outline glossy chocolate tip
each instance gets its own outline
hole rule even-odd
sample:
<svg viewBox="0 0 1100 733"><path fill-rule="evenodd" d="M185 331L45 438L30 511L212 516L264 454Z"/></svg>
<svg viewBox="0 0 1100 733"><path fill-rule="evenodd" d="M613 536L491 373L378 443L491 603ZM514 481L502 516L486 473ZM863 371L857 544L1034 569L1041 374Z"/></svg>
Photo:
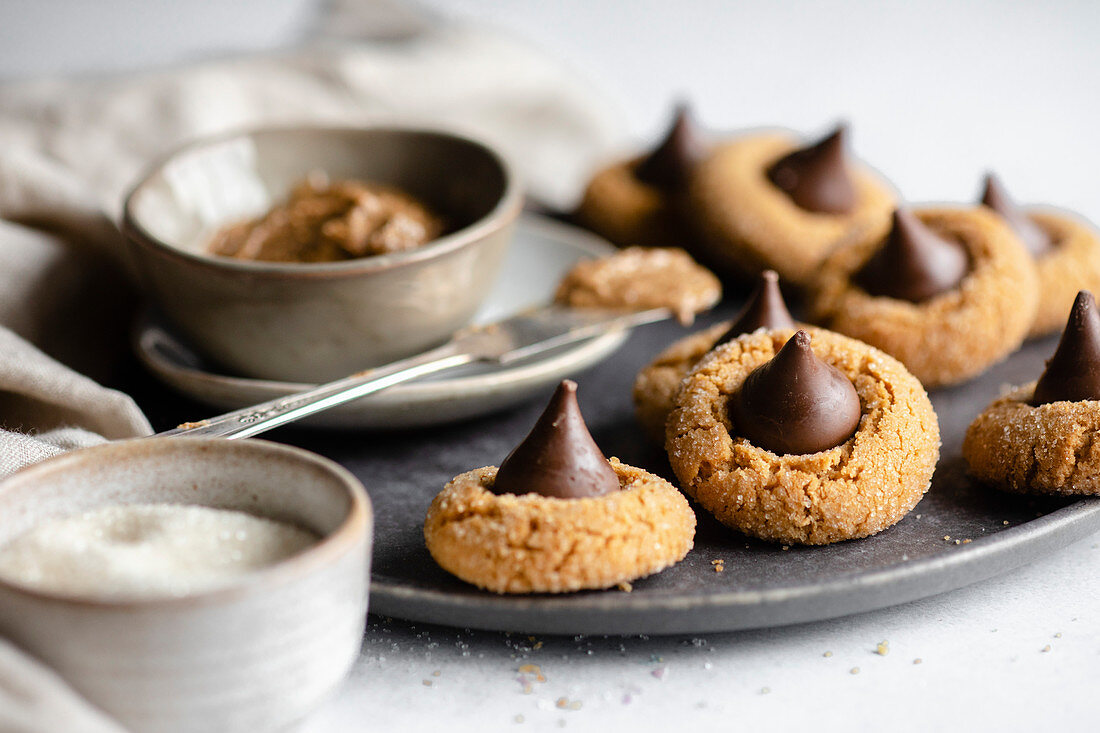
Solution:
<svg viewBox="0 0 1100 733"><path fill-rule="evenodd" d="M1097 311L1094 295L1087 291L1079 291L1057 348L1036 385L1032 401L1033 406L1062 401L1100 400L1100 315Z"/></svg>
<svg viewBox="0 0 1100 733"><path fill-rule="evenodd" d="M643 159L635 167L634 174L637 179L652 186L668 191L683 190L688 184L692 170L705 153L707 147L702 133L692 116L689 106L681 101L676 107L672 123L663 140Z"/></svg>
<svg viewBox="0 0 1100 733"><path fill-rule="evenodd" d="M759 275L756 288L731 326L715 343L720 344L731 340L743 334L751 333L761 328L775 329L780 328L795 328L795 323L786 305L779 286L778 274L773 270L767 270Z"/></svg>
<svg viewBox="0 0 1100 733"><path fill-rule="evenodd" d="M883 244L854 276L855 282L871 295L898 299L918 303L953 289L964 279L970 268L969 258L962 246L937 235L909 210L899 208L894 211L892 228Z"/></svg>
<svg viewBox="0 0 1100 733"><path fill-rule="evenodd" d="M769 180L788 195L796 205L805 210L817 213L838 214L850 213L857 205L857 194L847 160L847 126L842 124L826 137L812 145L798 149L775 162L767 171Z"/></svg>
<svg viewBox="0 0 1100 733"><path fill-rule="evenodd" d="M852 382L836 368L820 360L812 351L810 334L801 330L795 333L773 358L750 373L739 391L729 402L729 410L735 432L755 445L780 455L800 455L824 451L844 443L855 433L861 419L861 404Z"/></svg>
<svg viewBox="0 0 1100 733"><path fill-rule="evenodd" d="M528 435L502 462L491 490L496 494L520 494L534 493L563 499L597 497L621 490L619 479L589 433L576 400L577 383L565 379L559 385L548 405Z"/></svg>
<svg viewBox="0 0 1100 733"><path fill-rule="evenodd" d="M991 172L985 176L981 203L992 209L1006 221L1017 235L1034 258L1038 258L1055 248L1051 237L1022 210L1010 196L996 175Z"/></svg>

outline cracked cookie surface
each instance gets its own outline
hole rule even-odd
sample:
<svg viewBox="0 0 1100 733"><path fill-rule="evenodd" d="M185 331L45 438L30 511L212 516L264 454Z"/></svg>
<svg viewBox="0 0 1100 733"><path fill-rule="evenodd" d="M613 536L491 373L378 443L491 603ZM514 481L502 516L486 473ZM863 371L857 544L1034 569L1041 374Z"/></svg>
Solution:
<svg viewBox="0 0 1100 733"><path fill-rule="evenodd" d="M888 185L864 166L853 164L851 172L857 195L856 209L847 214L818 213L802 209L783 191L770 182L766 174L772 164L798 147L799 143L787 134L767 133L744 137L719 146L697 166L692 177L689 196L691 212L701 228L700 256L724 270L740 274L752 274L769 268L777 271L782 279L798 285L807 285L815 278L818 265L837 243L857 235L886 234L896 198Z"/></svg>
<svg viewBox="0 0 1100 733"><path fill-rule="evenodd" d="M563 499L535 494L493 494L490 490L498 468L479 468L455 477L434 499L425 519L424 534L429 552L442 568L471 584L496 593L557 593L606 588L659 572L684 558L693 545L696 517L684 497L670 482L612 458L609 462L623 489L597 498Z"/></svg>
<svg viewBox="0 0 1100 733"><path fill-rule="evenodd" d="M939 455L939 427L933 408L921 384L897 360L859 341L819 329L811 330L813 353L851 379L861 402L862 418L855 434L839 446L813 454L779 455L758 447L738 435L727 406L751 371L770 360L794 333L792 329L777 329L744 335L715 349L692 370L680 389L667 424L666 445L671 463L684 490L723 523L754 537L772 541L818 545L872 535L896 523L916 505L927 490Z"/></svg>
<svg viewBox="0 0 1100 733"><path fill-rule="evenodd" d="M1018 388L993 402L968 428L963 445L963 454L973 476L1008 492L1068 495L1100 495L1100 441L1095 440L1100 431L1100 401L1056 402L1035 406L1030 404L1035 382Z"/></svg>
<svg viewBox="0 0 1100 733"><path fill-rule="evenodd" d="M972 269L956 288L918 303L868 294L851 279L878 249L883 237L853 243L840 248L823 264L818 287L811 303L812 319L829 329L856 338L899 359L927 388L952 384L973 378L1017 349L1032 326L1038 300L1038 286L1033 260L1008 226L995 214L983 208L913 210L922 222L943 238L961 243L969 254Z"/></svg>

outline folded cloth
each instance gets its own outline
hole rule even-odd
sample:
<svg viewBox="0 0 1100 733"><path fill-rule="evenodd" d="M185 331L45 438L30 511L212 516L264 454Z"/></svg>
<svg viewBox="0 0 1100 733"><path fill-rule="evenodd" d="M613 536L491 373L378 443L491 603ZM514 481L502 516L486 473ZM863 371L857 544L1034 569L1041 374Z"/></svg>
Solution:
<svg viewBox="0 0 1100 733"><path fill-rule="evenodd" d="M127 188L151 160L188 139L250 125L301 122L344 124L401 121L465 131L493 142L513 159L535 196L557 207L569 206L592 161L620 145L624 130L604 99L560 65L519 42L482 29L423 24L411 32L405 25L400 39L366 44L322 38L300 49L275 55L213 61L192 67L97 79L29 81L0 85L0 220L0 286L0 357L0 476L72 446L150 433L149 425L129 398L104 389L66 367L102 380L121 349L130 308L116 270L125 264L125 250L115 225ZM343 3L340 26L347 31L349 4Z"/></svg>

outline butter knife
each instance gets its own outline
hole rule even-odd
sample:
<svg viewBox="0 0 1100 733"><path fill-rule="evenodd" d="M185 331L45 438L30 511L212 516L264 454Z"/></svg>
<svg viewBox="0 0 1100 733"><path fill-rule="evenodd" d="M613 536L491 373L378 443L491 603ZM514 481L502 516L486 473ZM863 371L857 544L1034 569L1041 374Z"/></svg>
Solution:
<svg viewBox="0 0 1100 733"><path fill-rule="evenodd" d="M154 437L201 437L246 438L379 391L399 383L476 362L504 365L559 347L606 333L667 319L673 312L664 308L635 311L578 308L550 305L528 310L499 322L466 328L456 333L450 341L436 348L412 357L362 371L347 377L301 392L199 421L186 423Z"/></svg>

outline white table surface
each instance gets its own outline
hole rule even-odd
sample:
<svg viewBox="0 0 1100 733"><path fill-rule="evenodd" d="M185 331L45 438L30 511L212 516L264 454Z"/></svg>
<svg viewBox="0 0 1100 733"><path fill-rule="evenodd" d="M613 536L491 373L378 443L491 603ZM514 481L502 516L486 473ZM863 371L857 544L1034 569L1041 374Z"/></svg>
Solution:
<svg viewBox="0 0 1100 733"><path fill-rule="evenodd" d="M372 619L359 662L338 694L301 726L305 733L433 729L455 732L504 728L631 729L816 730L1097 730L1096 695L1100 688L1100 538L1099 534L1011 574L945 595L846 619L756 632L668 638L537 638L423 627ZM1054 202L1100 221L1100 4L1089 2L878 2L741 3L703 0L658 2L431 0L441 12L514 30L572 64L617 103L640 139L657 133L677 95L692 99L706 125L719 130L776 123L816 133L840 118L852 121L856 150L889 176L911 200L968 200L976 195L982 171L994 166L1020 200ZM184 59L234 48L266 48L293 41L308 27L312 0L282 0L252 29L235 22L263 7L255 1L233 4L113 0L69 23L75 29L44 46L32 32L11 34L0 47L0 77L98 68L115 70ZM77 0L0 3L0 28L43 28L89 4ZM114 32L120 17L144 26L144 40L127 42ZM158 25L152 7L175 7L173 22ZM525 664L539 665L544 683L517 671ZM882 641L890 643L888 655L875 653Z"/></svg>

